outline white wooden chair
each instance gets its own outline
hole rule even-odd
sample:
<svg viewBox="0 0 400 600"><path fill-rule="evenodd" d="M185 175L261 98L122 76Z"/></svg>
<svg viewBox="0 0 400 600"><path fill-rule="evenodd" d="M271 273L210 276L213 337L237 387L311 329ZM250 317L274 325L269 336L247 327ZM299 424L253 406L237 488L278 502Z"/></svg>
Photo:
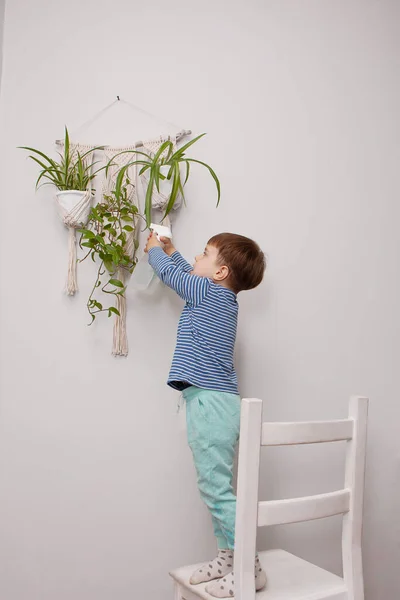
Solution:
<svg viewBox="0 0 400 600"><path fill-rule="evenodd" d="M368 398L351 397L348 419L332 421L288 423L262 423L262 401L257 399L242 399L237 504L235 551L235 600L334 600L364 600L361 542ZM346 467L344 488L335 492L306 497L273 501L258 501L260 447L319 443L336 441L347 441ZM306 521L332 516L343 514L342 550L343 578L336 575L282 550L272 550L260 553L260 560L267 574L268 581L265 590L255 593L254 560L256 548L257 527ZM201 565L191 565L171 572L175 588L175 600L214 600L205 590L206 584L190 585L189 576Z"/></svg>

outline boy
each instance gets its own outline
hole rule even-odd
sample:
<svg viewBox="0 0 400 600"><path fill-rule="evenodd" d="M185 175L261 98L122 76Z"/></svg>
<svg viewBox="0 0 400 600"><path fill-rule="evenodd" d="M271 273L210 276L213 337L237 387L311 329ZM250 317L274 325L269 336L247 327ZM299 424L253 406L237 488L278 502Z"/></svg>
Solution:
<svg viewBox="0 0 400 600"><path fill-rule="evenodd" d="M176 348L168 380L170 386L182 392L186 403L187 434L197 473L200 494L210 511L218 547L218 557L191 575L191 584L210 582L206 589L209 594L220 599L234 596L234 583L233 570L236 500L232 485L234 457L239 436L240 418L240 399L233 357L237 326L238 308L237 295L240 291L253 289L262 282L266 265L265 257L257 244L249 238L231 233L222 233L211 238L202 254L196 257L193 268L176 250L169 238L162 238L160 243L155 234L149 236L146 247L151 265L161 280L179 294L186 302L179 322ZM257 591L265 586L266 576L256 556L255 563L255 580Z"/></svg>

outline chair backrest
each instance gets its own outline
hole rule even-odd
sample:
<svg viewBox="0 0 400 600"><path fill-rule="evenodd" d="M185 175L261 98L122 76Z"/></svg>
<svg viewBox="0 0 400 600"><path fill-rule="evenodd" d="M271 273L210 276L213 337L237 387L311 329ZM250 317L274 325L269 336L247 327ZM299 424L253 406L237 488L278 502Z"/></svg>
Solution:
<svg viewBox="0 0 400 600"><path fill-rule="evenodd" d="M248 600L255 597L254 558L256 547L257 527L306 521L343 514L342 554L343 558L343 573L350 597L362 597L362 571L361 548L362 519L366 443L368 399L363 397L351 397L348 418L344 420L291 423L262 423L262 401L257 399L242 399L241 416L241 431L239 455L235 551L235 600ZM278 446L323 443L337 441L347 441L347 449L344 488L334 492L300 498L271 501L258 501L260 450L261 446Z"/></svg>

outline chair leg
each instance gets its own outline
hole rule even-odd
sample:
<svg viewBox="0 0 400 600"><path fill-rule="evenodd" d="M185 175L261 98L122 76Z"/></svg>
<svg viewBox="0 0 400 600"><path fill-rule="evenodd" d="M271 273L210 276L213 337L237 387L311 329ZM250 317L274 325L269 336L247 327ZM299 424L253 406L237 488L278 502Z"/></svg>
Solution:
<svg viewBox="0 0 400 600"><path fill-rule="evenodd" d="M182 596L180 591L180 587L178 583L176 582L174 582L174 600L182 600Z"/></svg>
<svg viewBox="0 0 400 600"><path fill-rule="evenodd" d="M356 549L353 548L347 557L343 564L344 580L348 587L348 600L364 600L364 588L363 575L362 556L360 547Z"/></svg>

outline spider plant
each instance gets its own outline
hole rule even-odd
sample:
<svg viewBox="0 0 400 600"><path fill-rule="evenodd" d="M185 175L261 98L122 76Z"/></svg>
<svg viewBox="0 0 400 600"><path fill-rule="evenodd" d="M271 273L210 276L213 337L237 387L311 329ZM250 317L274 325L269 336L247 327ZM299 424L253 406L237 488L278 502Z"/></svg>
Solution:
<svg viewBox="0 0 400 600"><path fill-rule="evenodd" d="M172 182L170 194L165 209L163 219L170 213L180 193L185 201L184 188L189 178L191 164L196 163L206 168L214 180L217 188L217 206L219 205L220 199L220 182L214 170L207 163L186 156L186 150L207 134L203 133L187 143L183 146L174 152L174 144L170 141L166 141L161 144L157 152L152 156L144 152L136 150L124 151L119 154L126 154L129 152L137 155L138 159L131 162L123 166L118 174L116 182L116 188L120 188L126 175L127 170L133 165L137 165L141 166L139 173L140 176L149 171L149 180L146 192L144 213L147 227L151 224L152 197L155 188L160 192L160 182L166 179ZM181 170L182 165L185 170L185 174L184 181L182 181ZM168 171L166 175L161 172L161 167L167 167ZM106 174L113 160L113 158L106 167Z"/></svg>
<svg viewBox="0 0 400 600"><path fill-rule="evenodd" d="M90 183L101 170L105 169L105 165L92 173L93 168L99 161L93 163L87 160L90 155L97 150L103 149L102 146L95 147L82 154L76 151L76 158L74 158L75 151L71 148L69 135L67 127L65 127L64 152L59 154L60 160L54 160L39 150L29 147L18 147L33 153L29 157L38 164L41 168L36 184L36 189L42 185L54 185L58 190L63 191L69 190L86 191Z"/></svg>

